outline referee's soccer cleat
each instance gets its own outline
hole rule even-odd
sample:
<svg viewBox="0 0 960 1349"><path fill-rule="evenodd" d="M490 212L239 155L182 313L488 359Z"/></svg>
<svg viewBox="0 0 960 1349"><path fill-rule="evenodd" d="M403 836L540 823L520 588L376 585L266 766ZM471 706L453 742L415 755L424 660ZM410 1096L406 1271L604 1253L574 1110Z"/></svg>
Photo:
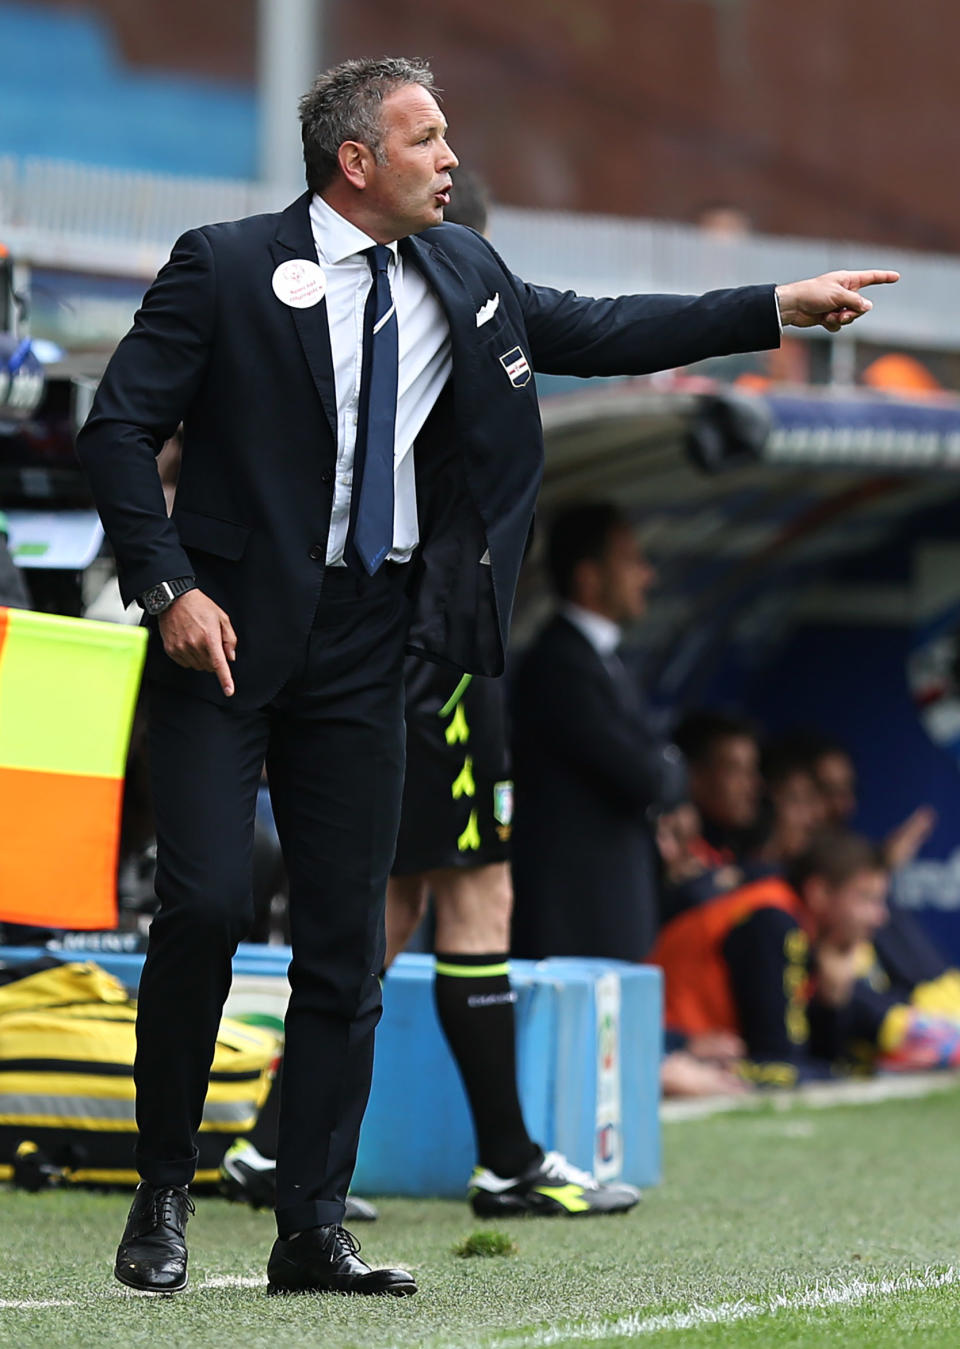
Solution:
<svg viewBox="0 0 960 1349"><path fill-rule="evenodd" d="M255 1209L275 1207L276 1189L276 1160L264 1158L252 1144L243 1139L237 1139L227 1151L222 1161L220 1169L222 1187L228 1198L234 1201L247 1203Z"/></svg>
<svg viewBox="0 0 960 1349"><path fill-rule="evenodd" d="M264 1158L250 1142L239 1138L228 1150L222 1161L220 1170L223 1192L233 1201L246 1203L255 1209L274 1208L276 1199L276 1160ZM379 1213L374 1205L363 1199L347 1195L344 1222L376 1221Z"/></svg>
<svg viewBox="0 0 960 1349"><path fill-rule="evenodd" d="M634 1207L641 1197L638 1190L626 1184L601 1184L589 1173L575 1167L560 1153L548 1152L517 1177L503 1178L482 1167L475 1168L469 1184L468 1197L476 1215L482 1217L506 1217L514 1215L551 1216L562 1214L574 1216L625 1212Z"/></svg>

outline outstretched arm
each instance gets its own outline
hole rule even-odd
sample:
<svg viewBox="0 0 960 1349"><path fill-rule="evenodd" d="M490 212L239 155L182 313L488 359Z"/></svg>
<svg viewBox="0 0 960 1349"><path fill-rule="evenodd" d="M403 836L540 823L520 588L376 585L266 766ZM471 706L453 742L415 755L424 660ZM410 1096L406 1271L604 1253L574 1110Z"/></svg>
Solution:
<svg viewBox="0 0 960 1349"><path fill-rule="evenodd" d="M534 368L543 373L588 376L637 375L687 365L708 357L777 347L781 341L772 284L711 292L701 296L665 295L633 295L595 299L533 285L513 278L521 304Z"/></svg>
<svg viewBox="0 0 960 1349"><path fill-rule="evenodd" d="M776 287L759 285L712 292L699 296L667 295L630 295L597 300L530 284L516 277L511 278L521 304L534 367L540 372L581 376L642 374L691 364L707 357L774 348L780 343L777 307L783 326L822 326L834 333L871 309L873 304L858 292L867 286L898 281L896 272L873 270L860 272L840 271Z"/></svg>

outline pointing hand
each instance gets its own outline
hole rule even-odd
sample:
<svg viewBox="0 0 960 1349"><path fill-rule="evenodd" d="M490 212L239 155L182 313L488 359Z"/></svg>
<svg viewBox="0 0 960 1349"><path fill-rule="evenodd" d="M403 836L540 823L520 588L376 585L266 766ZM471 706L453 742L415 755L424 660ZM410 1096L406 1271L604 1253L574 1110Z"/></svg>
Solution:
<svg viewBox="0 0 960 1349"><path fill-rule="evenodd" d="M159 617L158 623L166 654L182 667L215 672L226 697L234 695L234 685L228 662L235 661L237 640L228 615L198 588L178 597Z"/></svg>
<svg viewBox="0 0 960 1349"><path fill-rule="evenodd" d="M776 291L782 324L805 328L819 325L831 332L836 332L870 310L873 303L858 293L866 286L896 283L899 279L899 273L885 270L835 271L811 279L778 286Z"/></svg>

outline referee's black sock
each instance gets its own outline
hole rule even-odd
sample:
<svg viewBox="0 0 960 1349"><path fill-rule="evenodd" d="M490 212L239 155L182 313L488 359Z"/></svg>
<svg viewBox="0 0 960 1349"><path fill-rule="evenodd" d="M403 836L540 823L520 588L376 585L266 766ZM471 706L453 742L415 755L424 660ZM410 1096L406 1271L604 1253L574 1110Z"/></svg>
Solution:
<svg viewBox="0 0 960 1349"><path fill-rule="evenodd" d="M440 1023L460 1070L470 1104L477 1140L479 1163L504 1178L519 1175L542 1151L530 1138L525 1127L517 1090L514 1007L516 996L511 987L506 953L471 955L436 952L435 1000Z"/></svg>

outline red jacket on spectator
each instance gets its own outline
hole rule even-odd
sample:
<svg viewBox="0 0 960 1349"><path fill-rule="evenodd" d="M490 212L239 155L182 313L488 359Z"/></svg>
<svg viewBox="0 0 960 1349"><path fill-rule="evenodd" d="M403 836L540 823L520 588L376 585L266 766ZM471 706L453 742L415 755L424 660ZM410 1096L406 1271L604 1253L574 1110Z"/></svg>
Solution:
<svg viewBox="0 0 960 1349"><path fill-rule="evenodd" d="M810 918L799 896L780 877L768 876L681 913L661 930L649 960L663 969L665 984L665 1021L668 1029L690 1035L721 1029L744 1034L724 948L729 935L760 910L778 909L794 921L798 929L797 972L794 976L797 986L793 991L799 1009L809 995L806 967ZM804 970L803 986L798 978L801 965Z"/></svg>

